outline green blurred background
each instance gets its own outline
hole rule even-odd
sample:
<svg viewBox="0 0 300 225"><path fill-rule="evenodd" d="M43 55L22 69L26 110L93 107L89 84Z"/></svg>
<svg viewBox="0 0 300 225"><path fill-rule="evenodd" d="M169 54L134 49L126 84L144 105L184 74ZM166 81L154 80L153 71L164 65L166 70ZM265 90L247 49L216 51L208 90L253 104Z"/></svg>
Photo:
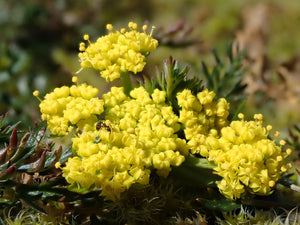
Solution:
<svg viewBox="0 0 300 225"><path fill-rule="evenodd" d="M58 86L71 84L71 77L81 68L77 57L79 44L82 40L82 35L88 33L93 40L106 33L105 24L111 23L117 28L126 27L128 22L132 20L140 24L146 22L157 27L154 32L154 37L159 39L161 47L149 57L149 62L146 69L149 74L153 72L154 65L161 65L161 60L171 55L182 63L191 65L191 73L201 73L201 61L205 60L208 64L213 65L211 49L216 48L222 55L228 42L234 40L240 42L241 47L248 47L249 53L244 61L247 68L247 76L244 81L248 83L247 91L249 98L246 114L250 115L255 112L265 113L267 122L274 124L276 128L281 129L295 123L299 123L300 75L300 1L292 0L283 1L279 0L262 1L248 0L208 0L188 0L184 1L176 0L151 0L147 1L139 0L90 0L82 1L60 0L0 0L0 114L8 112L10 122L23 121L22 127L27 128L39 119L38 100L32 96L32 92L38 88L42 96ZM103 93L109 87L97 73L91 70L85 70L79 74L80 82L86 81L99 88Z"/></svg>

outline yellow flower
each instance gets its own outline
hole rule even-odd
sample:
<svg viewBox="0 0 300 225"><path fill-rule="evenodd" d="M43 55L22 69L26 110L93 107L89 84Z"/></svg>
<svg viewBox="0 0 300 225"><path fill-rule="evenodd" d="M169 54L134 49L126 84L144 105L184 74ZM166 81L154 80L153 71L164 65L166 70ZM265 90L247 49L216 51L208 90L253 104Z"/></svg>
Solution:
<svg viewBox="0 0 300 225"><path fill-rule="evenodd" d="M73 138L73 150L77 156L69 159L68 163L62 169L67 181L72 184L76 184L82 187L89 189L92 185L96 188L102 188L102 195L111 200L116 200L120 198L120 194L126 190L134 183L148 184L151 169L156 170L157 174L164 177L168 176L172 166L180 166L185 159L185 156L188 152L186 142L178 137L176 133L180 127L177 116L173 113L172 108L165 103L165 92L157 90L154 91L152 96L142 87L136 88L129 93L131 97L127 97L124 93L122 88L112 87L111 91L103 95L105 114L105 119L102 123L102 127L97 127L95 125L93 130L88 130ZM85 179L78 176L84 175Z"/></svg>
<svg viewBox="0 0 300 225"><path fill-rule="evenodd" d="M79 85L74 85L70 87L64 86L59 88L55 88L54 91L46 95L39 105L42 115L42 119L47 121L48 128L52 134L57 135L67 135L72 126L77 126L77 128L90 130L98 120L95 115L100 115L103 111L103 106L104 102L97 97L98 89L91 86L84 84ZM77 82L76 78L73 80Z"/></svg>
<svg viewBox="0 0 300 225"><path fill-rule="evenodd" d="M248 191L260 195L266 195L271 193L272 189L281 176L283 172L286 172L290 165L285 165L284 160L291 152L290 148L285 152L281 151L286 141L280 141L278 146L275 142L267 138L272 126L263 127L263 114L254 114L254 121L244 121L244 114L237 115L242 121L232 121L229 126L227 120L229 105L226 100L222 98L214 102L215 93L205 89L194 96L190 90L184 90L177 94L178 103L181 108L180 113L179 120L185 127L184 129L185 137L188 141L187 144L192 154L199 154L213 162L217 165L214 169L216 174L222 177L221 181L217 182L220 192L229 199L236 199L241 197ZM164 161L162 156L156 160ZM277 132L274 136L278 136Z"/></svg>
<svg viewBox="0 0 300 225"><path fill-rule="evenodd" d="M222 128L220 138L212 137L214 145L209 145L208 141L205 142L208 150L208 159L215 162L217 166L214 170L216 174L222 177L221 181L217 183L220 190L227 198L232 199L240 198L247 190L251 193L262 195L266 195L271 193L272 189L281 176L290 166L285 164L284 160L288 155L289 152L282 151L282 141L280 145L278 145L273 141L267 138L270 127L267 128L263 127L262 118L263 120L262 114L257 114L254 121L245 121L240 115L241 121L232 121L230 126Z"/></svg>
<svg viewBox="0 0 300 225"><path fill-rule="evenodd" d="M107 119L122 132L131 133L130 137L135 139L134 143L143 147L143 149L148 157L144 159L147 167L152 165L151 159L154 155L168 150L177 151L181 154L186 155L187 153L187 147L179 141L177 135L174 133L179 130L180 126L178 122L178 117L173 113L172 108L165 103L165 91L154 90L152 97L149 94L143 87L133 89L130 93L131 98L124 95L122 88L115 88L110 92L103 95L104 102L104 107L106 111L106 119ZM167 159L172 161L171 165L179 164L169 158ZM112 104L112 102L117 102L117 104Z"/></svg>
<svg viewBox="0 0 300 225"><path fill-rule="evenodd" d="M145 28L143 32L137 31L137 24L132 22L128 23L129 31L123 28L119 31L113 31L113 27L111 24L107 24L107 29L109 30L109 34L98 38L96 42L90 43L88 47L80 43L79 51L83 51L79 55L82 68L93 68L100 71L102 77L109 81L119 78L121 73L130 71L134 73L142 71L145 65L145 59L148 54L156 49L158 45L158 41L145 33ZM85 35L84 39L89 41L89 37Z"/></svg>
<svg viewBox="0 0 300 225"><path fill-rule="evenodd" d="M208 151L206 145L206 138L210 136L217 136L222 128L228 125L227 117L229 114L229 104L226 100L222 98L214 102L215 92L209 92L206 88L202 92L198 92L196 96L191 93L191 90L186 89L181 92L177 94L178 105L181 107L180 113L179 120L185 127L184 131L190 150L192 154L198 153L206 157L208 156Z"/></svg>

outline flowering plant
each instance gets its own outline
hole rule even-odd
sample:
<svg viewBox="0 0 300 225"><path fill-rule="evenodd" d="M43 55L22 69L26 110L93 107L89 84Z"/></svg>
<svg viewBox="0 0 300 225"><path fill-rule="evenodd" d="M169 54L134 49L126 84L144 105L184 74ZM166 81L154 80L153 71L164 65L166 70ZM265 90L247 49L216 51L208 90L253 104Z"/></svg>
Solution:
<svg viewBox="0 0 300 225"><path fill-rule="evenodd" d="M286 144L285 140L279 140L279 131L272 132L272 125L263 125L263 114L255 114L252 120L246 120L244 115L237 110L233 112L230 108L230 93L224 94L217 82L229 80L233 76L241 78L243 69L241 65L242 53L230 58L231 63L223 77L217 68L211 74L204 63L204 70L208 83L204 86L200 76L188 77L188 67L181 69L176 61L170 58L164 62L164 69L151 77L142 73L147 61L147 56L158 47L158 40L152 37L153 28L149 35L145 24L140 32L136 23L130 22L127 27L115 32L111 23L107 25L108 34L92 42L87 34L82 37L86 40L79 45L79 58L82 69L93 68L108 82L118 79L122 80L122 87L113 86L110 91L98 97L99 89L85 83L79 84L77 76L73 76L72 81L75 85L58 87L40 99L38 90L33 93L40 101L41 116L52 136L64 136L72 141L71 154L63 158L59 157L51 162L56 168L56 172L61 171L69 192L64 194L77 193L83 198L94 192L103 202L102 207L109 205L115 207L121 202L129 202L129 197L133 195L136 201L147 192L155 191L156 195L167 195L173 188L162 188L171 184L175 187L191 187L193 194L190 198L202 207L229 210L237 209L242 204L254 204L256 196L269 196L276 190L276 186L285 176L292 165L287 160L292 151ZM155 219L154 213L160 203L156 203L156 196L149 200L154 202L151 218L145 216L140 220L139 215L118 218L119 222L148 223ZM232 83L231 94L235 90L244 91L240 81ZM199 216L198 220L205 222L205 218ZM99 215L103 211L99 210L94 214ZM225 66L219 62L218 67ZM177 212L186 210L181 208Z"/></svg>

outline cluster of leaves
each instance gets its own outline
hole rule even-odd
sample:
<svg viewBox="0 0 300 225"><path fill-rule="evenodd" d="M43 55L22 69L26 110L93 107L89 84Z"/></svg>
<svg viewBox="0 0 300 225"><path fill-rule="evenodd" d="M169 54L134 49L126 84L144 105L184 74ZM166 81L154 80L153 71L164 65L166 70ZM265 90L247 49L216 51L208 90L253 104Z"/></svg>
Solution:
<svg viewBox="0 0 300 225"><path fill-rule="evenodd" d="M213 90L216 94L216 98L224 98L231 103L231 112L235 113L233 118L235 119L237 115L244 106L246 98L246 94L244 92L247 85L243 83L243 79L246 71L243 64L243 60L245 56L246 51L239 51L238 46L233 47L232 43L228 43L226 50L226 60L221 60L217 51L213 48L213 55L216 63L213 68L209 69L206 63L202 61L202 67L204 76L207 81L205 85L209 90Z"/></svg>
<svg viewBox="0 0 300 225"><path fill-rule="evenodd" d="M44 212L43 208L34 202L42 197L40 190L46 191L60 181L58 180L59 171L54 171L54 164L59 161L65 161L70 155L70 150L69 150L63 152L61 147L55 150L53 150L54 143L48 143L44 140L46 129L44 124L37 125L32 131L24 133L17 130L18 123L11 126L5 126L6 117L3 115L0 120L0 134L1 140L0 161L0 177L1 199L0 207L1 209L14 206L20 200L34 208ZM22 134L21 141L18 140Z"/></svg>
<svg viewBox="0 0 300 225"><path fill-rule="evenodd" d="M226 98L231 104L231 118L236 118L236 116L243 108L246 102L246 95L244 92L247 85L243 83L243 80L246 70L243 65L243 60L245 55L245 51L239 51L238 47L234 48L230 42L227 46L225 56L222 60L216 50L212 51L216 63L210 69L208 65L202 60L202 71L193 76L189 75L190 67L186 66L181 68L177 60L175 60L171 57L163 61L163 65L161 71L157 66L155 76L151 78L144 75L142 83L150 94L155 88L165 91L167 100L172 106L175 112L178 112L178 106L176 98L176 94L186 88L191 90L194 95L199 92L205 87L215 92L217 98Z"/></svg>

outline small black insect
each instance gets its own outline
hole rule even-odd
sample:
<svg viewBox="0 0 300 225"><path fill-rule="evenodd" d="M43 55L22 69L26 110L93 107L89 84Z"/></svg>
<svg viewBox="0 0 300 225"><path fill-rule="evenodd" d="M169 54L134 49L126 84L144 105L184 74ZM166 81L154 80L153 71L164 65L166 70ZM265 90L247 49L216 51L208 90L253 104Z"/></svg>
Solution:
<svg viewBox="0 0 300 225"><path fill-rule="evenodd" d="M111 132L111 130L110 126L105 123L106 122L100 121L96 124L96 130L99 130L103 128L105 129L109 132Z"/></svg>

